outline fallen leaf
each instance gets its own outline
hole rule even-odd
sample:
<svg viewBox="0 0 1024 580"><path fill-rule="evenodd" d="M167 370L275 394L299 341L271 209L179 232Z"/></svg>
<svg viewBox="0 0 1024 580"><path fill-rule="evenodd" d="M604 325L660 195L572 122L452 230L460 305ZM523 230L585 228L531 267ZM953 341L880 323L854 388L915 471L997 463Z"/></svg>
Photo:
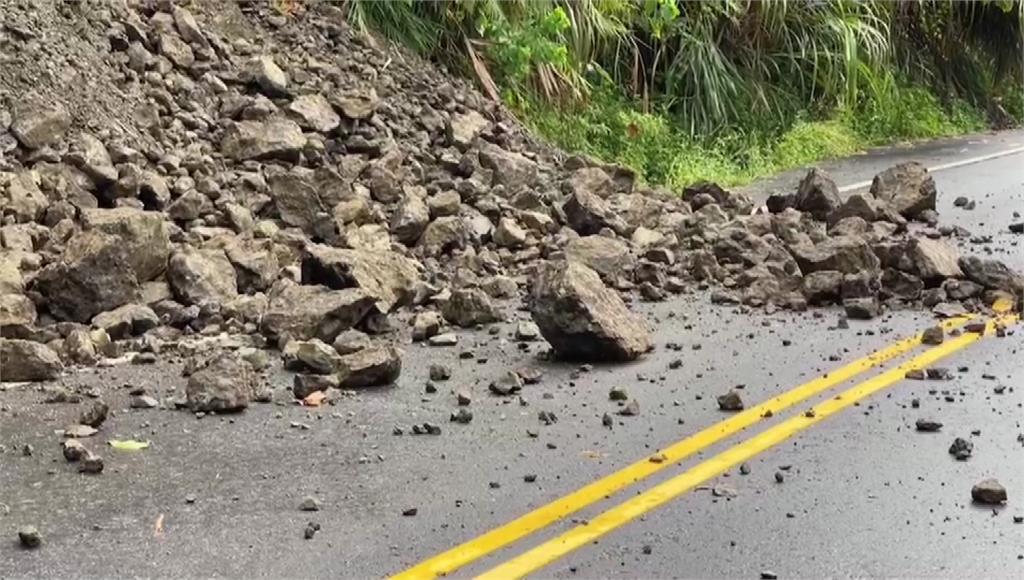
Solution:
<svg viewBox="0 0 1024 580"><path fill-rule="evenodd" d="M316 407L321 406L326 399L326 394L322 391L314 391L314 392L305 397L302 401L302 405L305 406Z"/></svg>
<svg viewBox="0 0 1024 580"><path fill-rule="evenodd" d="M122 451L136 451L148 448L150 445L150 441L124 440L108 440L108 445L117 450Z"/></svg>

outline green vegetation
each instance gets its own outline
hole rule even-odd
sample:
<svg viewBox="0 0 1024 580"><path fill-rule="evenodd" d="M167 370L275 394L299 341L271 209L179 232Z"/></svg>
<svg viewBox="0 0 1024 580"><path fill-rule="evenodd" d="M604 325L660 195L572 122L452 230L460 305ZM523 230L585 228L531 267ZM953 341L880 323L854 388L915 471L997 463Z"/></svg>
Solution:
<svg viewBox="0 0 1024 580"><path fill-rule="evenodd" d="M349 0L344 6L353 25L382 34L475 79L486 93L504 100L526 124L564 148L633 167L648 182L678 186L703 178L734 185L776 171L855 151L876 144L949 135L978 130L990 123L1024 119L1024 94L1020 55L1024 54L1024 6L1020 0L980 0L972 3L949 0L706 0L698 2L670 0Z"/></svg>

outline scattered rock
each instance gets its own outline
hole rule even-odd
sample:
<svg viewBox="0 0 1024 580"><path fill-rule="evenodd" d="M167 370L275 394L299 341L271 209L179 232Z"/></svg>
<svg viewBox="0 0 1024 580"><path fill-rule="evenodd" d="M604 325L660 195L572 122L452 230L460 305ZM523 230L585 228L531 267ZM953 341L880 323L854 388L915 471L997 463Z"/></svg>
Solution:
<svg viewBox="0 0 1024 580"><path fill-rule="evenodd" d="M942 344L944 340L944 329L940 326L934 326L925 330L922 335L922 343L928 345L935 345Z"/></svg>
<svg viewBox="0 0 1024 580"><path fill-rule="evenodd" d="M560 356L573 359L622 361L635 359L652 347L648 332L641 320L628 310L618 295L604 286L596 272L581 264L573 262L549 262L543 266L534 284L529 303L530 311L542 334Z"/></svg>
<svg viewBox="0 0 1024 580"><path fill-rule="evenodd" d="M949 453L954 456L954 458L961 461L965 461L972 455L973 449L973 443L967 440L957 437L949 448Z"/></svg>
<svg viewBox="0 0 1024 580"><path fill-rule="evenodd" d="M979 482L972 487L971 494L972 500L980 504L995 505L999 505L1007 502L1007 491L995 478L988 478Z"/></svg>
<svg viewBox="0 0 1024 580"><path fill-rule="evenodd" d="M187 405L193 412L226 412L241 411L248 406L255 393L255 377L251 366L233 353L222 352L202 361L194 361L188 365L193 367L186 386L186 397Z"/></svg>
<svg viewBox="0 0 1024 580"><path fill-rule="evenodd" d="M58 354L46 345L26 340L0 338L0 379L4 382L39 381L51 380L57 378L63 370L63 364Z"/></svg>
<svg viewBox="0 0 1024 580"><path fill-rule="evenodd" d="M930 419L917 419L915 423L916 429L917 431L926 432L937 432L942 428L943 424L938 421Z"/></svg>
<svg viewBox="0 0 1024 580"><path fill-rule="evenodd" d="M730 391L716 398L720 410L727 411L740 411L744 409L744 404L739 394L735 391Z"/></svg>
<svg viewBox="0 0 1024 580"><path fill-rule="evenodd" d="M321 507L320 501L316 497L308 496L303 499L299 505L299 511L320 511Z"/></svg>
<svg viewBox="0 0 1024 580"><path fill-rule="evenodd" d="M29 549L34 549L39 547L42 542L42 536L36 527L32 526L25 526L18 529L18 536L20 545L24 548Z"/></svg>

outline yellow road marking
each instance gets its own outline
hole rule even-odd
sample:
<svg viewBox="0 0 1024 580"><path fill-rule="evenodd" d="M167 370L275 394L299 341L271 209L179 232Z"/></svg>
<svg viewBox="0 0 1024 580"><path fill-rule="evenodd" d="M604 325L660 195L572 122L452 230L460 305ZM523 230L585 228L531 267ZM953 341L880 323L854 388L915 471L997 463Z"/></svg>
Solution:
<svg viewBox="0 0 1024 580"><path fill-rule="evenodd" d="M907 362L867 380L814 407L813 412L797 415L730 448L675 477L604 512L584 525L580 525L478 576L476 580L490 580L520 578L601 537L642 515L666 503L706 481L774 446L852 405L856 402L904 379L907 370L925 367L981 339L982 334L966 333L928 350ZM998 324L1013 324L1018 318L1014 315L1005 315L999 319ZM995 323L989 321L985 333L991 333Z"/></svg>
<svg viewBox="0 0 1024 580"><path fill-rule="evenodd" d="M659 463L652 462L647 457L532 511L512 521L422 562L392 577L396 580L429 579L450 573L613 494L742 430L759 422L767 412L777 413L844 382L878 365L910 351L921 343L921 334L902 340L755 406L707 428L662 450L665 460ZM967 324L970 317L957 317L940 322L947 331Z"/></svg>

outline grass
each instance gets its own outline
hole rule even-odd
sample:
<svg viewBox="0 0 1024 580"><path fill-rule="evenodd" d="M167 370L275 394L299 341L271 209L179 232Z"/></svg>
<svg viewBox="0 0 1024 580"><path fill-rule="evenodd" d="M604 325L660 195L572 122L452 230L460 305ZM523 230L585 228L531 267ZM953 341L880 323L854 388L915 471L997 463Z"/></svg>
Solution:
<svg viewBox="0 0 1024 580"><path fill-rule="evenodd" d="M513 106L522 121L534 131L566 150L590 155L601 160L630 167L647 183L677 189L699 180L713 181L725 186L738 186L781 171L810 165L823 160L850 155L869 147L903 141L943 137L983 130L986 126L983 112L959 100L945 107L928 90L917 88L893 88L851 110L835 110L813 116L806 112L789 126L779 127L756 117L741 127L724 129L704 139L692 139L681 121L666 113L643 113L632 103L608 90L596 90L587 105L566 109L524 100L514 101Z"/></svg>

